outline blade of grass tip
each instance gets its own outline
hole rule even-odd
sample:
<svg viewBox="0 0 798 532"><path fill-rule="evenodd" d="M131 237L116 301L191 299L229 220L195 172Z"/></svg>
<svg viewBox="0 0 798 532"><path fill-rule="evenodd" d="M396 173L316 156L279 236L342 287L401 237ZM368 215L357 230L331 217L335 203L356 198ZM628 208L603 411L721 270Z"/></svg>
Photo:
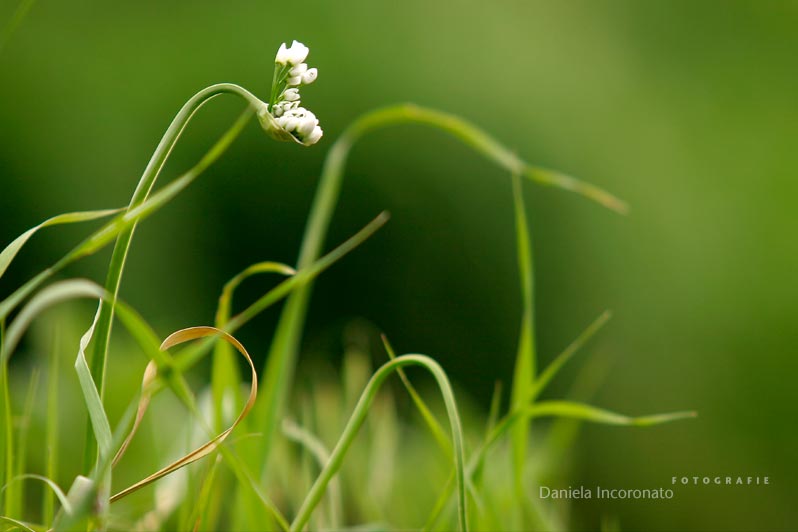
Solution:
<svg viewBox="0 0 798 532"><path fill-rule="evenodd" d="M215 430L221 430L224 424L225 397L229 396L235 402L234 406L237 411L240 405L239 396L239 391L241 380L240 372L230 345L225 342L216 342L212 370L211 385L215 417ZM281 263L266 261L251 265L230 279L225 285L219 298L214 325L223 331L230 320L233 294L240 284L251 276L267 273L276 273L287 276L296 275L296 270L289 266Z"/></svg>
<svg viewBox="0 0 798 532"><path fill-rule="evenodd" d="M83 397L88 413L93 439L89 436L86 441L86 446L91 441L95 442L99 453L99 460L105 462L110 458L113 437L110 425L99 393L87 362L85 353L92 336L97 320L96 314L91 326L80 339L78 353L74 365ZM111 484L111 471L109 468L97 481L98 498L97 503L97 512L102 522L104 522L108 507L108 500Z"/></svg>
<svg viewBox="0 0 798 532"><path fill-rule="evenodd" d="M59 411L58 407L59 403L59 369L60 363L59 350L61 335L57 327L53 336L53 344L51 348L50 359L48 370L47 412L46 417L45 447L46 455L45 459L46 474L49 479L57 478L59 462ZM53 492L47 492L43 498L42 515L45 524L52 524L55 515L54 496L58 494L53 489ZM60 503L64 504L65 497Z"/></svg>
<svg viewBox="0 0 798 532"><path fill-rule="evenodd" d="M305 448L316 461L321 469L330 459L330 454L320 439L313 434L290 419L285 418L282 425L283 431L287 438ZM340 529L343 504L342 503L340 482L338 478L334 478L330 481L329 488L329 505L330 509L329 518L329 529L336 530Z"/></svg>
<svg viewBox="0 0 798 532"><path fill-rule="evenodd" d="M612 315L611 311L606 310L598 317L564 350L549 364L536 380L533 385L530 394L527 398L527 402L532 402L543 390L564 365L608 322Z"/></svg>
<svg viewBox="0 0 798 532"><path fill-rule="evenodd" d="M291 532L298 532L304 529L316 507L319 503L329 483L341 467L347 452L363 423L381 385L390 374L398 368L410 365L418 365L428 370L434 377L442 395L451 426L453 451L456 474L456 481L458 497L458 520L459 530L468 531L467 505L465 484L462 429L459 413L451 386L443 369L432 359L423 355L403 355L383 365L375 372L363 392L336 445L331 454L330 458L314 483L302 504L290 528Z"/></svg>
<svg viewBox="0 0 798 532"><path fill-rule="evenodd" d="M511 179L512 184L516 235L517 259L521 285L522 305L523 311L520 335L513 378L510 403L512 409L518 409L527 403L531 394L536 372L536 367L534 316L534 287L532 245L523 197L523 190L519 174L514 172ZM513 429L511 437L512 445L513 475L517 497L522 500L527 498L523 483L523 474L525 469L528 435L531 423L521 418Z"/></svg>
<svg viewBox="0 0 798 532"><path fill-rule="evenodd" d="M529 413L535 417L569 417L602 424L625 426L651 426L679 420L697 417L697 413L693 411L682 411L635 417L631 417L586 404L568 401L542 401L529 408Z"/></svg>
<svg viewBox="0 0 798 532"><path fill-rule="evenodd" d="M105 210L97 210L67 213L55 216L45 221L26 231L9 244L0 253L0 276L1 278L13 260L28 240L37 232L41 229L54 225L69 224L95 220L119 213L123 209L109 209Z"/></svg>
<svg viewBox="0 0 798 532"><path fill-rule="evenodd" d="M16 458L15 473L18 477L26 472L27 464L27 452L29 448L29 438L31 422L36 399L37 395L40 376L40 371L37 366L32 372L23 408L23 413L19 421L18 438L17 447L19 451ZM24 490L16 490L16 507L21 512L26 506L25 494Z"/></svg>
<svg viewBox="0 0 798 532"><path fill-rule="evenodd" d="M452 450L450 442L443 429L439 423L406 375L402 368L398 368L397 373L430 431L439 447L450 460L452 456ZM390 359L395 361L396 357L395 352L392 347L385 334L381 334L381 338L385 349Z"/></svg>
<svg viewBox="0 0 798 532"><path fill-rule="evenodd" d="M345 168L349 153L356 142L367 133L389 126L410 123L426 125L450 134L507 171L519 174L533 181L575 192L619 213L627 213L627 204L598 187L557 172L529 165L486 133L468 122L456 116L409 104L404 104L378 109L363 115L347 128L331 148L325 160L320 181L313 202L304 234L298 262L299 270L319 258L339 196ZM268 460L270 442L276 430L278 420L288 394L286 389L291 381L311 291L311 284L291 296L282 311L263 373L270 379L260 402L268 412L263 417L264 446L261 450L261 466L264 470Z"/></svg>

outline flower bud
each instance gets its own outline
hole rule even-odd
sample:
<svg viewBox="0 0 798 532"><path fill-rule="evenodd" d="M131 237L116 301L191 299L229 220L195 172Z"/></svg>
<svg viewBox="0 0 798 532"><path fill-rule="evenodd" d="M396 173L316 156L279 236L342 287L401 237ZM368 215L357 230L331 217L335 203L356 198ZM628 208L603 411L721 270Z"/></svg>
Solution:
<svg viewBox="0 0 798 532"><path fill-rule="evenodd" d="M285 43L282 43L279 48L275 58L275 63L282 64L287 64L289 56Z"/></svg>
<svg viewBox="0 0 798 532"><path fill-rule="evenodd" d="M301 84L308 85L312 83L316 80L318 73L317 68L312 68L304 72L301 76Z"/></svg>
<svg viewBox="0 0 798 532"><path fill-rule="evenodd" d="M286 48L285 43L282 43L275 58L275 62L279 64L297 66L304 62L309 52L308 47L298 41L294 40L290 48Z"/></svg>
<svg viewBox="0 0 798 532"><path fill-rule="evenodd" d="M322 129L317 125L310 134L303 139L303 144L307 145L311 145L316 143L322 137L323 133Z"/></svg>
<svg viewBox="0 0 798 532"><path fill-rule="evenodd" d="M296 130L300 137L307 137L313 132L314 128L318 126L318 121L315 116L312 112L307 112L304 117L300 118Z"/></svg>
<svg viewBox="0 0 798 532"><path fill-rule="evenodd" d="M289 75L293 77L294 76L300 76L305 73L308 69L308 67L306 63L302 63L294 67L289 71Z"/></svg>
<svg viewBox="0 0 798 532"><path fill-rule="evenodd" d="M284 100L289 102L293 102L298 101L300 97L299 92L297 88L290 88L284 91L283 96Z"/></svg>
<svg viewBox="0 0 798 532"><path fill-rule="evenodd" d="M303 44L295 40L294 40L291 47L287 50L288 54L287 59L288 64L296 66L304 62L307 57L309 53L309 48Z"/></svg>

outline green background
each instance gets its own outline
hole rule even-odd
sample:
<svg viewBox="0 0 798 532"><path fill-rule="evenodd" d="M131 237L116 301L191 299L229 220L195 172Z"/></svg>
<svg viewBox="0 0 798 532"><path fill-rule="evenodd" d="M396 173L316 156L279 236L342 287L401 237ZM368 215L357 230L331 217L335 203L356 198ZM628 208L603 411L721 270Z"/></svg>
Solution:
<svg viewBox="0 0 798 532"><path fill-rule="evenodd" d="M309 62L321 72L317 83L303 90L303 103L319 116L326 137L311 149L271 142L252 124L225 157L183 195L139 228L121 293L163 332L210 321L222 282L250 263L268 259L293 263L324 153L343 128L365 110L406 100L458 114L485 128L528 160L570 173L609 189L632 204L629 217L621 217L570 193L526 185L534 241L540 359L545 364L605 308L615 317L583 356L606 355L612 362L592 402L631 414L684 409L699 410L698 420L648 429L589 427L581 434L570 476L573 485L631 488L670 487L673 475L770 476L769 487L679 486L672 502L575 503L579 526L594 527L602 515L616 515L624 529L792 530L798 525L798 429L796 415L798 260L796 197L798 105L798 2L759 1L377 2L119 2L38 0L0 53L0 243L59 212L124 205L168 121L187 98L207 84L230 80L266 97L278 43L296 38L311 47ZM386 331L399 351L424 352L440 360L464 393L486 403L495 379L510 380L520 313L509 177L440 132L408 126L370 136L354 151L328 245L341 242L384 208L394 215L387 228L321 278L315 291L305 346L306 357L338 356L342 328L361 316ZM240 102L229 100L206 107L184 136L167 168L166 180L190 166L239 113ZM3 295L61 255L86 227L44 231L20 256L0 285ZM277 312L264 315L239 335L254 354L264 355ZM67 272L102 280L106 253ZM551 393L562 397L585 359L578 359ZM17 2L0 2L0 22L10 21ZM259 294L266 282L252 281L238 303Z"/></svg>

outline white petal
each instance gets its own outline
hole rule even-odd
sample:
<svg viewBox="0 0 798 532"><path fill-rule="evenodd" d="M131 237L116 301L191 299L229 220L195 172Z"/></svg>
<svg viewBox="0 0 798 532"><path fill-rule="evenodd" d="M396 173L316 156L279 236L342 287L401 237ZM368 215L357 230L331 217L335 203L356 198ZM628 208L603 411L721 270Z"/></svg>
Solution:
<svg viewBox="0 0 798 532"><path fill-rule="evenodd" d="M299 100L300 96L297 88L292 88L288 89L284 92L283 97L286 101L293 102Z"/></svg>
<svg viewBox="0 0 798 532"><path fill-rule="evenodd" d="M291 46L288 51L289 52L288 63L296 66L304 62L307 57L310 49L303 44L295 40L294 40Z"/></svg>
<svg viewBox="0 0 798 532"><path fill-rule="evenodd" d="M316 126L313 130L308 136L304 138L304 144L309 145L315 144L323 136L323 132L320 126Z"/></svg>
<svg viewBox="0 0 798 532"><path fill-rule="evenodd" d="M290 76L300 76L305 73L308 69L308 67L306 63L302 63L292 68L289 73Z"/></svg>
<svg viewBox="0 0 798 532"><path fill-rule="evenodd" d="M287 64L289 57L289 52L284 42L280 46L276 55L275 62L281 64Z"/></svg>

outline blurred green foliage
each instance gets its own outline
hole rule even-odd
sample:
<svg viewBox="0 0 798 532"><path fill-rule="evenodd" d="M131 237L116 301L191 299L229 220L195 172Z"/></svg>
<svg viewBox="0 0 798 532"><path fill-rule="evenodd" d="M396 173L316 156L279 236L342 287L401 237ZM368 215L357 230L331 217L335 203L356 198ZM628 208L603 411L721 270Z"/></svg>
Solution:
<svg viewBox="0 0 798 532"><path fill-rule="evenodd" d="M668 486L676 475L768 475L770 487L681 487L671 502L576 503L586 527L607 513L618 516L623 529L791 529L797 522L798 465L795 402L798 245L796 238L798 87L798 3L787 1L581 1L333 2L57 2L38 0L0 54L0 240L5 244L27 228L58 212L123 206L170 118L190 95L207 84L232 80L262 95L269 87L274 49L285 39L308 43L320 80L304 91L304 102L320 117L326 138L311 150L269 142L252 125L220 163L163 212L138 228L121 294L164 332L211 320L222 282L258 259L293 262L325 149L358 114L382 104L408 100L460 114L492 132L530 161L571 173L615 192L633 206L627 219L564 192L527 186L536 264L539 352L545 364L606 307L616 316L590 350L611 355L614 362L594 402L632 414L687 408L699 410L700 420L645 430L590 428L582 435L571 475L574 483L618 487ZM339 242L384 208L394 215L388 227L318 281L305 346L308 358L338 356L342 326L355 317L365 317L387 332L398 350L429 353L441 362L464 392L487 405L494 379L510 380L519 313L510 179L454 141L432 131L408 127L374 135L355 150L328 245ZM186 169L238 114L239 103L230 101L206 108L178 146L164 178ZM86 228L43 232L20 256L0 286L5 294L59 256ZM276 312L272 312L239 335L254 355L264 355ZM70 271L102 280L107 253ZM0 2L0 22L10 20L17 2Z"/></svg>

